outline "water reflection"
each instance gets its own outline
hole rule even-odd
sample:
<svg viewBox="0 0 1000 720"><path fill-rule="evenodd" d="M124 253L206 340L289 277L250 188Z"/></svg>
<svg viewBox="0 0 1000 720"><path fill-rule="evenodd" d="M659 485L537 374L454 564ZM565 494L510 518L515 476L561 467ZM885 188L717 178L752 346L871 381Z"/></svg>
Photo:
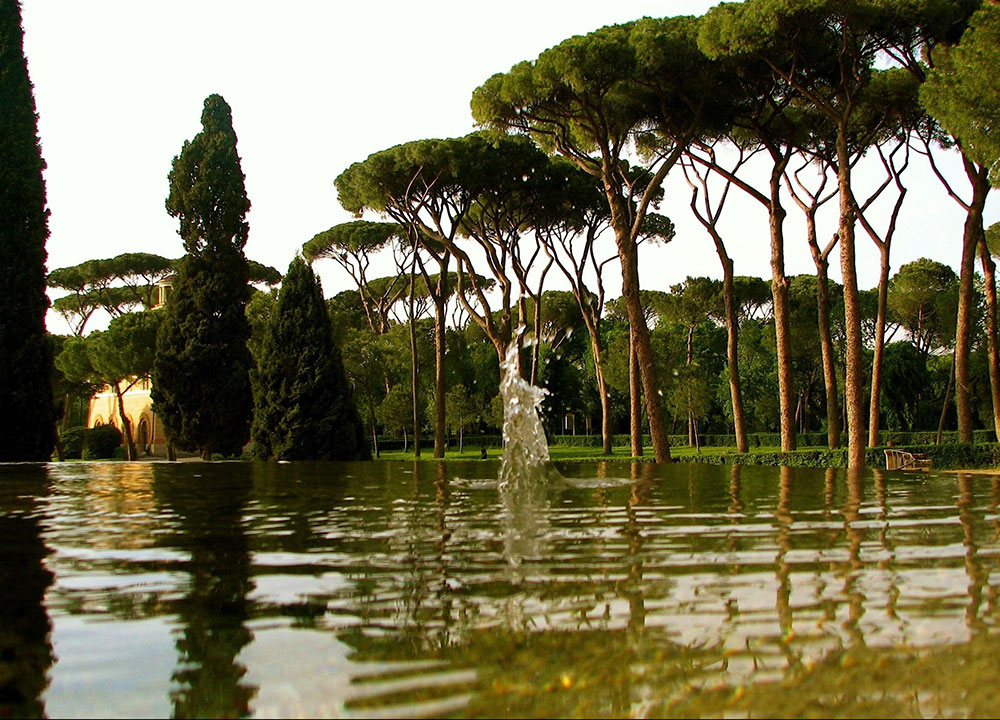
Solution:
<svg viewBox="0 0 1000 720"><path fill-rule="evenodd" d="M249 615L248 596L253 588L248 540L243 525L243 514L251 495L252 483L249 464L204 464L193 479L187 470L171 464L158 464L154 466L152 490L157 504L177 518L177 523L158 539L163 546L189 553L187 587L184 596L172 604L182 628L177 640L178 667L171 678L177 686L171 693L175 718L243 717L250 714L250 702L258 689L241 682L248 669L236 660L240 652L254 637L246 626Z"/></svg>
<svg viewBox="0 0 1000 720"><path fill-rule="evenodd" d="M48 685L48 673L54 659L50 637L51 625L44 603L44 596L54 577L44 564L44 558L50 553L43 541L38 500L48 494L48 482L44 465L0 465L0 717L34 718L46 716L42 695Z"/></svg>
<svg viewBox="0 0 1000 720"><path fill-rule="evenodd" d="M497 488L497 463L153 464L138 470L111 464L54 469L28 493L0 488L0 532L18 579L17 594L5 580L4 629L17 615L36 619L16 632L23 702L16 714L96 714L120 709L127 694L152 693L167 703L129 714L189 716L452 716L991 715L996 703L991 681L1000 659L997 643L1000 477L876 472L606 463L558 467L566 482ZM120 677L114 692L88 694L86 707L73 706L73 676ZM167 664L146 663L145 638L164 638Z"/></svg>

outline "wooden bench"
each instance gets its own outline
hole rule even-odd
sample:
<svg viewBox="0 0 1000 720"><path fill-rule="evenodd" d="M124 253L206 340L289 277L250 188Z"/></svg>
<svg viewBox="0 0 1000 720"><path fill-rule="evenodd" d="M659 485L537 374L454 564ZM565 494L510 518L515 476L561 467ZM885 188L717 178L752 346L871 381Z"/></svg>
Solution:
<svg viewBox="0 0 1000 720"><path fill-rule="evenodd" d="M924 471L929 470L932 466L932 459L928 458L925 454L893 449L885 449L886 470L920 470Z"/></svg>

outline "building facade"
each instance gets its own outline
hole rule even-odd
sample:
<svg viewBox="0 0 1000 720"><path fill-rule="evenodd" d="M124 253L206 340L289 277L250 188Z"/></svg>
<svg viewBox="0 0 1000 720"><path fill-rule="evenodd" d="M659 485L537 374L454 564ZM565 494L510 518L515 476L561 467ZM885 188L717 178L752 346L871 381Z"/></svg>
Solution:
<svg viewBox="0 0 1000 720"><path fill-rule="evenodd" d="M130 388L124 389L133 379L122 382L124 411L131 427L136 448L140 455L167 457L166 438L160 421L152 410L151 389L151 378L138 379ZM90 399L87 427L91 428L101 425L109 424L123 431L123 424L115 390L110 386L106 386ZM170 275L157 283L157 300L151 309L163 307L172 288L174 276Z"/></svg>

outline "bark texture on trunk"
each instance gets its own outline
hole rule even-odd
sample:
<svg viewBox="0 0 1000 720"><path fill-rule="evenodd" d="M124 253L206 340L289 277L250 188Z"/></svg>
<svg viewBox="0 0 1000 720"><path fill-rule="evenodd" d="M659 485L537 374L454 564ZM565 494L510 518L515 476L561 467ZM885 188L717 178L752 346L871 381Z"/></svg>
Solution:
<svg viewBox="0 0 1000 720"><path fill-rule="evenodd" d="M771 261L772 277L771 282L778 368L781 446L783 452L793 451L796 447L795 413L791 355L791 336L789 323L788 290L790 282L785 273L783 223L786 214L780 202L781 177L784 170L784 164L775 166L771 176L769 212Z"/></svg>
<svg viewBox="0 0 1000 720"><path fill-rule="evenodd" d="M601 405L602 451L604 455L611 455L613 451L613 439L611 423L611 411L609 393L603 367L603 355L600 345L599 337L592 333L591 338L592 350L594 357L595 373Z"/></svg>
<svg viewBox="0 0 1000 720"><path fill-rule="evenodd" d="M857 278L855 250L855 216L851 201L850 160L846 128L843 124L839 129L837 141L838 171L838 187L840 198L839 238L845 314L846 356L845 379L845 405L848 439L848 468L863 468L865 464L865 433L863 411L863 397L861 315Z"/></svg>
<svg viewBox="0 0 1000 720"><path fill-rule="evenodd" d="M884 244L880 249L880 272L878 290L878 304L872 365L872 373L870 399L868 447L877 447L880 443L880 425L879 420L881 383L887 309L887 293L890 269L889 264L889 244Z"/></svg>
<svg viewBox="0 0 1000 720"><path fill-rule="evenodd" d="M818 267L817 289L818 324L820 337L827 411L828 448L835 449L839 447L841 430L840 421L839 395L836 378L836 360L830 324L830 307L828 281L828 263L825 259Z"/></svg>
<svg viewBox="0 0 1000 720"><path fill-rule="evenodd" d="M732 259L727 256L723 261L724 274L723 285L723 292L726 316L728 376L729 380L734 429L738 452L743 453L749 452L749 446L744 414L742 399L741 381L739 376L738 335L739 330L737 305L735 297Z"/></svg>
<svg viewBox="0 0 1000 720"><path fill-rule="evenodd" d="M439 300L435 299L435 428L433 457L438 458L445 458L446 442L445 430L446 426L446 367L445 304L443 299Z"/></svg>
<svg viewBox="0 0 1000 720"><path fill-rule="evenodd" d="M656 462L672 462L663 411L658 392L659 385L657 375L655 360L652 350L649 331L642 308L639 291L637 247L630 237L623 238L619 237L618 246L621 259L623 278L622 294L628 311L632 338L634 338L635 354L641 379L654 454Z"/></svg>
<svg viewBox="0 0 1000 720"><path fill-rule="evenodd" d="M959 300L956 329L955 360L955 397L958 423L959 441L965 443L973 442L973 423L971 403L971 381L969 359L971 351L974 308L974 266L976 250L983 233L983 211L989 190L988 171L977 166L965 159L966 172L973 187L973 199L969 206L964 227L959 282Z"/></svg>
<svg viewBox="0 0 1000 720"><path fill-rule="evenodd" d="M988 344L988 358L992 400L994 427L996 437L1000 440L1000 350L998 338L997 317L997 294L995 274L995 263L989 251L984 236L979 241L979 250L984 274L986 303L986 324Z"/></svg>
<svg viewBox="0 0 1000 720"><path fill-rule="evenodd" d="M641 412L641 380L633 335L630 330L629 345L629 377L630 399L630 440L632 456L638 457L643 455Z"/></svg>
<svg viewBox="0 0 1000 720"><path fill-rule="evenodd" d="M130 461L135 461L137 454L132 431L131 424L125 412L123 395L120 386L117 382L114 387L117 401L120 418L122 422L123 436L126 444L127 458ZM210 456L205 459L211 459Z"/></svg>

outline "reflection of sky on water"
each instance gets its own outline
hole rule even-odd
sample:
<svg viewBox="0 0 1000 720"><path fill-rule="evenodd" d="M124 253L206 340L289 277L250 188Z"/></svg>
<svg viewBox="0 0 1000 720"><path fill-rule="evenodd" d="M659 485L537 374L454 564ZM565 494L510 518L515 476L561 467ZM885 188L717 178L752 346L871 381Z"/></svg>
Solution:
<svg viewBox="0 0 1000 720"><path fill-rule="evenodd" d="M49 717L170 717L171 674L177 663L172 618L157 618L119 622L81 616L63 616L55 624L52 640L57 660L53 668L51 684L45 696L46 711Z"/></svg>
<svg viewBox="0 0 1000 720"><path fill-rule="evenodd" d="M1000 479L981 476L868 474L857 482L836 471L635 465L560 465L558 482L497 486L496 462L456 466L425 463L350 465L350 479L334 465L220 464L158 467L104 464L88 475L85 464L50 467L44 493L0 487L0 529L15 543L5 548L7 571L30 580L18 595L3 587L11 612L44 612L49 620L27 626L15 649L28 672L47 672L48 681L30 682L49 716L332 716L571 713L580 708L596 714L671 714L674 707L696 715L695 688L705 701L721 686L762 703L768 679L830 709L866 713L843 698L873 691L862 687L878 678L889 715L910 707L891 703L918 686L922 711L931 715L936 702L976 710L982 681L974 673L948 677L919 653L975 668L1000 664L995 634L1000 622ZM906 676L917 659L922 663L919 679ZM723 704L697 710L715 716Z"/></svg>

